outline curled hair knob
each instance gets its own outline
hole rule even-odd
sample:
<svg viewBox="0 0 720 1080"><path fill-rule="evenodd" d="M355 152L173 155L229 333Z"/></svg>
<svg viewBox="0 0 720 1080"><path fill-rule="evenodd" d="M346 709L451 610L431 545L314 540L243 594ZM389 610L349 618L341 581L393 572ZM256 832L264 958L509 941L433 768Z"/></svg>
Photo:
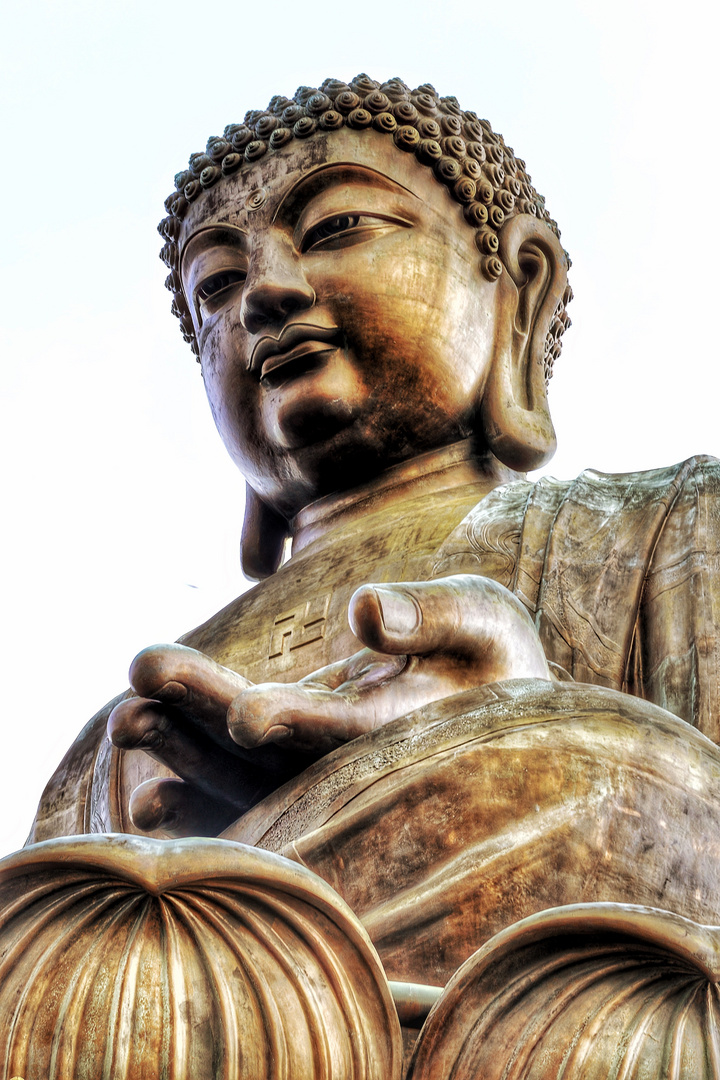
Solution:
<svg viewBox="0 0 720 1080"><path fill-rule="evenodd" d="M237 128L232 134L231 139L232 145L236 151L242 151L255 138L253 131L249 127L242 125Z"/></svg>
<svg viewBox="0 0 720 1080"><path fill-rule="evenodd" d="M423 139L429 139L439 141L442 136L442 130L436 120L426 117L421 117L416 124L417 130Z"/></svg>
<svg viewBox="0 0 720 1080"><path fill-rule="evenodd" d="M416 129L409 125L405 124L397 128L394 134L394 141L396 146L400 149L409 152L414 152L420 143L420 136Z"/></svg>
<svg viewBox="0 0 720 1080"><path fill-rule="evenodd" d="M417 110L410 101L405 100L399 102L393 107L392 111L398 122L402 125L415 125L419 118Z"/></svg>
<svg viewBox="0 0 720 1080"><path fill-rule="evenodd" d="M207 141L206 154L216 163L220 162L225 155L231 150L231 146L225 138L216 137L212 137Z"/></svg>
<svg viewBox="0 0 720 1080"><path fill-rule="evenodd" d="M293 137L292 131L286 127L277 127L272 132L270 136L269 143L270 148L274 150L286 145Z"/></svg>
<svg viewBox="0 0 720 1080"><path fill-rule="evenodd" d="M491 184L483 177L477 182L477 198L488 207L493 202L494 194L494 190Z"/></svg>
<svg viewBox="0 0 720 1080"><path fill-rule="evenodd" d="M476 201L472 201L465 206L463 211L466 221L472 226L476 228L481 228L488 222L488 214L487 209L483 204Z"/></svg>
<svg viewBox="0 0 720 1080"><path fill-rule="evenodd" d="M509 190L505 189L500 189L495 194L495 200L506 214L511 213L515 204L515 198Z"/></svg>
<svg viewBox="0 0 720 1080"><path fill-rule="evenodd" d="M366 96L363 103L365 109L374 115L387 112L391 109L391 103L388 97L380 90L376 90Z"/></svg>
<svg viewBox="0 0 720 1080"><path fill-rule="evenodd" d="M320 89L334 102L338 95L343 92L349 91L349 86L344 82L340 80L330 78L324 81Z"/></svg>
<svg viewBox="0 0 720 1080"><path fill-rule="evenodd" d="M223 175L229 175L241 166L243 159L242 155L236 152L229 153L222 159L221 168Z"/></svg>
<svg viewBox="0 0 720 1080"><path fill-rule="evenodd" d="M293 126L297 121L305 116L306 112L304 108L296 104L291 104L285 109L281 115L281 122L288 128Z"/></svg>
<svg viewBox="0 0 720 1080"><path fill-rule="evenodd" d="M328 95L318 91L309 98L305 105L308 115L318 118L324 112L331 108L333 103Z"/></svg>
<svg viewBox="0 0 720 1080"><path fill-rule="evenodd" d="M423 138L419 143L416 150L416 155L419 161L426 165L435 165L442 157L442 149L439 143L435 139L429 138Z"/></svg>
<svg viewBox="0 0 720 1080"><path fill-rule="evenodd" d="M387 111L377 114L373 119L373 127L379 131L390 134L394 133L397 128L397 122L392 113Z"/></svg>
<svg viewBox="0 0 720 1080"><path fill-rule="evenodd" d="M484 163L486 160L486 156L485 149L482 143L477 141L469 141L466 145L467 154L480 164Z"/></svg>
<svg viewBox="0 0 720 1080"><path fill-rule="evenodd" d="M444 134L450 136L460 136L462 131L462 123L459 117L454 115L443 115L441 119L441 126Z"/></svg>
<svg viewBox="0 0 720 1080"><path fill-rule="evenodd" d="M477 232L475 238L476 245L481 253L488 255L496 254L499 248L499 241L496 233L490 228L484 227Z"/></svg>
<svg viewBox="0 0 720 1080"><path fill-rule="evenodd" d="M469 176L461 175L453 186L452 191L454 197L459 203L468 204L475 198L476 184Z"/></svg>
<svg viewBox="0 0 720 1080"><path fill-rule="evenodd" d="M304 116L296 122L293 128L293 133L296 137L301 139L306 138L313 134L317 127L317 121L313 118L309 116Z"/></svg>
<svg viewBox="0 0 720 1080"><path fill-rule="evenodd" d="M500 229L505 220L505 214L501 207L497 205L493 205L489 209L488 213L490 222L495 229Z"/></svg>
<svg viewBox="0 0 720 1080"><path fill-rule="evenodd" d="M255 126L256 135L260 139L265 140L269 138L271 134L279 125L280 121L277 117L270 114L266 114L259 118Z"/></svg>
<svg viewBox="0 0 720 1080"><path fill-rule="evenodd" d="M267 151L267 143L262 140L254 140L245 147L245 159L249 162L254 162L261 158Z"/></svg>
<svg viewBox="0 0 720 1080"><path fill-rule="evenodd" d="M442 156L438 162L434 165L434 170L436 177L444 183L451 185L461 177L462 170L460 165L456 158L446 156Z"/></svg>
<svg viewBox="0 0 720 1080"><path fill-rule="evenodd" d="M455 158L461 160L465 157L466 151L466 145L463 139L459 136L449 136L441 139L441 144L444 154Z"/></svg>
<svg viewBox="0 0 720 1080"><path fill-rule="evenodd" d="M360 106L361 100L359 96L351 90L341 92L336 98L334 103L335 107L341 114L346 116L354 109Z"/></svg>
<svg viewBox="0 0 720 1080"><path fill-rule="evenodd" d="M349 113L347 119L348 126L354 129L363 129L369 127L373 121L373 114L364 108L356 108Z"/></svg>
<svg viewBox="0 0 720 1080"><path fill-rule="evenodd" d="M365 73L359 73L350 83L351 88L357 93L363 97L371 93L375 90L379 89L379 84Z"/></svg>
<svg viewBox="0 0 720 1080"><path fill-rule="evenodd" d="M481 267L483 273L489 280L494 281L498 279L501 275L503 270L503 266L499 257L495 255L487 256L482 260Z"/></svg>
<svg viewBox="0 0 720 1080"><path fill-rule="evenodd" d="M408 89L402 80L396 79L392 79L382 84L380 90L389 98L391 102L396 103L407 99L408 93Z"/></svg>
<svg viewBox="0 0 720 1080"><path fill-rule="evenodd" d="M209 188L221 177L221 171L214 164L203 169L200 175L200 183L203 188Z"/></svg>
<svg viewBox="0 0 720 1080"><path fill-rule="evenodd" d="M334 109L329 109L321 115L318 122L321 129L329 131L336 130L343 126L344 119L341 113Z"/></svg>
<svg viewBox="0 0 720 1080"><path fill-rule="evenodd" d="M428 116L433 116L437 111L438 106L436 97L430 93L424 92L414 94L412 100L418 111Z"/></svg>

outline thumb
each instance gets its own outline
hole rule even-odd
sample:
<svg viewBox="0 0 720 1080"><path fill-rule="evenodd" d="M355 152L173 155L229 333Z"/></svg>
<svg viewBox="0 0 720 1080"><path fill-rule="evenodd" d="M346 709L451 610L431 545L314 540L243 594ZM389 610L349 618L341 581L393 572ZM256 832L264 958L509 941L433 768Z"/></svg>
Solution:
<svg viewBox="0 0 720 1080"><path fill-rule="evenodd" d="M478 636L488 637L488 602L494 583L488 583L490 590L485 587L485 580L471 575L459 575L435 581L379 584L367 585L358 589L351 598L348 615L352 630L365 645L379 652L419 655L450 649L454 652L477 652Z"/></svg>
<svg viewBox="0 0 720 1080"><path fill-rule="evenodd" d="M404 584L366 585L356 590L349 603L348 618L353 633L368 647L378 652L396 654L414 652L418 641L419 632L424 625L424 613L411 583Z"/></svg>
<svg viewBox="0 0 720 1080"><path fill-rule="evenodd" d="M350 602L348 616L353 633L367 646L379 652L420 656L432 653L446 654L468 663L484 657L500 672L513 669L518 675L547 678L547 668L532 620L521 602L501 584L479 575L457 575L432 581L368 585L356 590Z"/></svg>

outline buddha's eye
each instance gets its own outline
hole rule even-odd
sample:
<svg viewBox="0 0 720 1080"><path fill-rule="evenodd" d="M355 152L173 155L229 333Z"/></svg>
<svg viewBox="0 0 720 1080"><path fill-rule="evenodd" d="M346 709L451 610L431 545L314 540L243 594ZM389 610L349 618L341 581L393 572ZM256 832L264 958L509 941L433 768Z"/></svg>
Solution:
<svg viewBox="0 0 720 1080"><path fill-rule="evenodd" d="M202 282L197 289L196 294L198 300L201 305L205 305L218 298L229 289L239 283L244 282L246 276L242 271L228 270L213 275Z"/></svg>
<svg viewBox="0 0 720 1080"><path fill-rule="evenodd" d="M315 250L336 250L371 238L399 227L407 227L407 223L368 215L354 214L344 214L330 217L308 230L303 239L301 249L303 253Z"/></svg>
<svg viewBox="0 0 720 1080"><path fill-rule="evenodd" d="M330 219L322 223L311 231L307 238L313 244L320 240L335 236L357 226L361 220L359 215L342 215Z"/></svg>

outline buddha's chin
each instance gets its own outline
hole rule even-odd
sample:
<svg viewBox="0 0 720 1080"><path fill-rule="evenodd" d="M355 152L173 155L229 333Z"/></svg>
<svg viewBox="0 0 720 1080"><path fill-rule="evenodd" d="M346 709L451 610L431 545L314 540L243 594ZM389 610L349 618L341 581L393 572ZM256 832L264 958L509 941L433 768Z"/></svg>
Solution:
<svg viewBox="0 0 720 1080"><path fill-rule="evenodd" d="M326 445L355 422L364 397L364 387L338 377L326 368L309 372L282 385L266 395L262 404L262 414L266 431L282 451L291 453L310 449L315 446Z"/></svg>
<svg viewBox="0 0 720 1080"><path fill-rule="evenodd" d="M374 478L385 466L384 459L363 421L362 413L355 415L318 404L318 408L303 414L308 427L298 420L297 426L283 431L283 449L278 456L284 463L282 479L271 501L284 516L290 518L306 505L328 495L341 491L350 490Z"/></svg>

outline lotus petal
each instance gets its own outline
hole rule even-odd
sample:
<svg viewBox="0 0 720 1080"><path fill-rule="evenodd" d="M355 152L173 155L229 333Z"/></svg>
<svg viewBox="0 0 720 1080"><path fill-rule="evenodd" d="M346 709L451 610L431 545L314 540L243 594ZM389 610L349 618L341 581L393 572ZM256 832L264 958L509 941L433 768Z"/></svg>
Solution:
<svg viewBox="0 0 720 1080"><path fill-rule="evenodd" d="M399 1025L385 976L366 933L338 895L313 874L277 856L221 840L157 841L134 836L92 836L49 841L27 848L0 863L0 1075L35 1080L175 1080L386 1080L399 1077L401 1056Z"/></svg>
<svg viewBox="0 0 720 1080"><path fill-rule="evenodd" d="M498 934L461 967L428 1017L417 1044L407 1080L598 1080L718 1080L720 1076L720 1033L719 964L720 927L701 925L665 911L620 904L587 904L554 909L526 919Z"/></svg>

